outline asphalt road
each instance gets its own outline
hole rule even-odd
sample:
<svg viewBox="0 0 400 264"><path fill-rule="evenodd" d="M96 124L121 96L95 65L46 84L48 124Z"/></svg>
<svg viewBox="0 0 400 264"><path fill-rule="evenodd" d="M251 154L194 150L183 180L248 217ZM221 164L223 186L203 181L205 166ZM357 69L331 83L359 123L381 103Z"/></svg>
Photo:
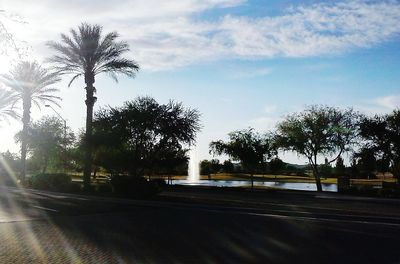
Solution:
<svg viewBox="0 0 400 264"><path fill-rule="evenodd" d="M175 188L163 193L157 200L148 201L115 199L22 190L2 187L0 191L0 263L274 263L400 263L400 202L392 200L358 199L340 196L293 192L236 192L221 190Z"/></svg>

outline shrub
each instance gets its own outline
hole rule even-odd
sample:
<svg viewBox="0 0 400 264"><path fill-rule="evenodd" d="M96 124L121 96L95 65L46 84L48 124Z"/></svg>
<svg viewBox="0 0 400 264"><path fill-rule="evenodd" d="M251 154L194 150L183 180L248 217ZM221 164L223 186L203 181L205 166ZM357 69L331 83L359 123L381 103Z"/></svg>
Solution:
<svg viewBox="0 0 400 264"><path fill-rule="evenodd" d="M112 187L115 194L127 197L139 198L150 197L156 195L160 190L158 186L153 182L147 181L145 178L136 176L118 175L112 175L110 182Z"/></svg>
<svg viewBox="0 0 400 264"><path fill-rule="evenodd" d="M31 177L30 181L32 188L45 190L56 191L68 191L72 181L71 176L63 173L53 173L55 174L41 173L43 174L38 174Z"/></svg>

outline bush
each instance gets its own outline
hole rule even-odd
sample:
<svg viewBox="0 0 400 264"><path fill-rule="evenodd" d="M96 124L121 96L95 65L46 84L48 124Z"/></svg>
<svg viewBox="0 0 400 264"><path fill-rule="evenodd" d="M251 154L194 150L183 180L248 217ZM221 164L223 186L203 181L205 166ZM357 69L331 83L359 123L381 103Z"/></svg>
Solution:
<svg viewBox="0 0 400 264"><path fill-rule="evenodd" d="M156 195L161 190L156 183L151 181L147 181L145 178L136 176L118 175L112 175L110 182L112 186L114 193L122 196L136 198L141 198L150 197Z"/></svg>
<svg viewBox="0 0 400 264"><path fill-rule="evenodd" d="M68 191L71 185L72 180L71 176L63 173L59 173L51 174L46 173L42 174L38 174L31 177L30 182L32 188L45 190L56 191Z"/></svg>

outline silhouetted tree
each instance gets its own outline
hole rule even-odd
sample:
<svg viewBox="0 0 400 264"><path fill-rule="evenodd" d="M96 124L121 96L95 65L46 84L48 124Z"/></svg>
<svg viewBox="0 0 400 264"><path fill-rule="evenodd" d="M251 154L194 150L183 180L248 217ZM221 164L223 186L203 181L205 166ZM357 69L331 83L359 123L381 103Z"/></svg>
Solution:
<svg viewBox="0 0 400 264"><path fill-rule="evenodd" d="M319 155L335 155L333 159L326 163L329 164L335 162L342 153L348 150L354 142L357 134L356 134L358 115L352 109L344 110L340 110L336 108L324 106L312 106L301 112L289 116L278 125L277 134L275 138L277 146L284 150L294 151L307 158L312 168L314 176L316 180L317 190L322 191L319 168L317 159Z"/></svg>
<svg viewBox="0 0 400 264"><path fill-rule="evenodd" d="M252 128L232 132L228 134L229 138L227 142L221 140L210 142L210 153L217 155L225 154L234 160L241 162L242 166L251 173L251 186L253 189L254 183L254 174L258 166L264 163L275 154L270 137L267 135L262 135L256 132Z"/></svg>
<svg viewBox="0 0 400 264"><path fill-rule="evenodd" d="M332 174L332 168L327 158L325 158L324 164L320 165L319 167L320 175L326 178L330 177Z"/></svg>
<svg viewBox="0 0 400 264"><path fill-rule="evenodd" d="M369 149L373 153L376 158L384 160L389 163L393 174L397 179L398 184L400 184L400 110L395 110L390 114L380 116L378 115L371 117L367 117L363 118L360 127L360 135L364 140L364 149Z"/></svg>
<svg viewBox="0 0 400 264"><path fill-rule="evenodd" d="M340 156L339 156L336 162L335 168L335 172L336 176L345 176L346 172L346 167L345 167L343 158Z"/></svg>
<svg viewBox="0 0 400 264"><path fill-rule="evenodd" d="M353 157L351 164L350 170L351 178L358 178L359 176L359 170L357 164L357 160Z"/></svg>
<svg viewBox="0 0 400 264"><path fill-rule="evenodd" d="M147 173L154 173L154 168L161 167L169 160L174 159L181 160L183 151L186 153L182 146L194 143L196 134L200 129L199 118L200 116L197 110L185 108L182 104L171 101L167 104L160 104L150 97L140 97L135 100L126 102L122 107L102 109L96 113L95 120L93 124L94 128L93 141L98 157L96 159L99 165L111 172L116 173L128 173L133 176L141 176Z"/></svg>
<svg viewBox="0 0 400 264"><path fill-rule="evenodd" d="M222 167L224 172L227 173L232 173L234 170L234 166L232 162L230 161L232 160L225 160Z"/></svg>
<svg viewBox="0 0 400 264"><path fill-rule="evenodd" d="M370 179L371 177L375 177L374 173L377 169L377 167L375 153L372 149L366 148L362 148L359 152L355 153L354 156L357 161L357 166L361 177Z"/></svg>
<svg viewBox="0 0 400 264"><path fill-rule="evenodd" d="M202 160L200 163L200 175L205 175L210 176L211 172L211 162L208 160Z"/></svg>
<svg viewBox="0 0 400 264"><path fill-rule="evenodd" d="M92 158L92 135L93 107L97 99L94 95L96 91L94 86L95 76L101 73L108 73L116 82L118 73L124 74L130 77L135 77L136 73L139 69L138 65L135 61L123 58L122 55L129 51L129 47L127 43L122 41L116 41L119 36L115 31L102 36L102 27L98 25L91 25L86 23L82 23L77 30L70 29L71 37L61 33L61 43L53 42L49 42L48 46L56 51L59 54L54 56L49 60L56 65L55 69L64 74L74 74L68 86L78 77L83 76L86 86L86 98L85 102L87 107L86 124L86 134L85 138L86 144L84 175L84 189L90 188L90 182Z"/></svg>
<svg viewBox="0 0 400 264"><path fill-rule="evenodd" d="M23 128L21 136L21 179L24 180L26 175L27 135L30 122L30 116L32 104L33 104L40 108L41 105L48 104L53 104L58 105L58 102L61 98L53 94L59 90L50 86L60 81L57 73L53 73L40 65L36 62L21 62L13 68L8 75L2 75L3 82L12 89L14 103L22 101L23 114L22 116Z"/></svg>
<svg viewBox="0 0 400 264"><path fill-rule="evenodd" d="M385 159L381 158L377 160L376 161L376 167L377 171L381 172L383 175L384 176L386 175L384 174L390 171L390 162L392 162L388 159Z"/></svg>
<svg viewBox="0 0 400 264"><path fill-rule="evenodd" d="M278 174L284 170L286 166L286 163L282 161L282 160L277 157L273 159L269 162L269 164L270 170L272 174Z"/></svg>
<svg viewBox="0 0 400 264"><path fill-rule="evenodd" d="M211 165L211 170L213 174L214 174L218 173L221 169L222 166L221 165L219 160L217 159L213 159L210 161Z"/></svg>

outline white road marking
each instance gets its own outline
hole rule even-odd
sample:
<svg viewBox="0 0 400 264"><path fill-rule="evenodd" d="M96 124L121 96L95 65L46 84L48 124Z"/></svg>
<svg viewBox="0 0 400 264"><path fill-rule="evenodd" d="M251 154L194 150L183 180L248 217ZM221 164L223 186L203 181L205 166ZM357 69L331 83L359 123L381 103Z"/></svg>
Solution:
<svg viewBox="0 0 400 264"><path fill-rule="evenodd" d="M32 207L48 211L57 212L59 212L59 210L49 208L38 206L32 206Z"/></svg>

